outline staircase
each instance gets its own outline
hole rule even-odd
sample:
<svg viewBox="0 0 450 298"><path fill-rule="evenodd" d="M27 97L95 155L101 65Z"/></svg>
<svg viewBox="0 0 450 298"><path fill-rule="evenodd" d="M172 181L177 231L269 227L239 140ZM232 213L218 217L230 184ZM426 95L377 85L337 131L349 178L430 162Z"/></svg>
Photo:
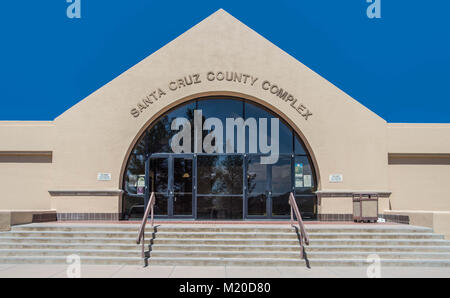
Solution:
<svg viewBox="0 0 450 298"><path fill-rule="evenodd" d="M305 260L300 259L300 250L297 233L287 224L257 225L243 224L209 225L200 224L182 225L163 224L146 230L146 247L150 249L149 265L191 265L206 266L210 265L269 266L306 266ZM306 226L310 239L310 245L306 247L307 256L311 267L318 266L368 266L367 260L368 255L377 254L381 259L381 264L385 266L443 266L450 267L450 241L445 241L442 236L432 233L431 229L404 225L335 225L311 224ZM0 233L0 264L42 263L55 264L66 264L67 256L74 254L80 255L82 264L105 264L142 265L140 247L135 242L139 226L132 224L34 224L13 227L10 232Z"/></svg>

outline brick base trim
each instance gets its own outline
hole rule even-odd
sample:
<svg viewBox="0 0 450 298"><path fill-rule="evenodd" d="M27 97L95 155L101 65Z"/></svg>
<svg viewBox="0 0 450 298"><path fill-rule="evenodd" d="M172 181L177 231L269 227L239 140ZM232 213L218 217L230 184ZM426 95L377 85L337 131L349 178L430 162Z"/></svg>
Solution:
<svg viewBox="0 0 450 298"><path fill-rule="evenodd" d="M95 220L102 221L119 221L120 217L120 213L57 213L57 220L60 221L97 221Z"/></svg>
<svg viewBox="0 0 450 298"><path fill-rule="evenodd" d="M50 222L57 221L57 213L55 212L51 213L37 213L33 214L32 219L32 223L37 223Z"/></svg>
<svg viewBox="0 0 450 298"><path fill-rule="evenodd" d="M319 214L318 213L317 218L319 221L340 221L344 222L353 221L353 214Z"/></svg>

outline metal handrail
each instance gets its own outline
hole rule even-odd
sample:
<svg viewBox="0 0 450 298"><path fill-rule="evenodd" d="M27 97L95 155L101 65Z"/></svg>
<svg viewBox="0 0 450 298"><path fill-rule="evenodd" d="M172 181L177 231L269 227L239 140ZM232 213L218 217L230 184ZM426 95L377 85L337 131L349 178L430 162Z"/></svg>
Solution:
<svg viewBox="0 0 450 298"><path fill-rule="evenodd" d="M289 198L290 211L291 219L291 224L294 228L294 222L293 213L294 215L294 212L297 219L298 226L299 224L300 235L299 239L301 248L301 257L304 258L304 244L309 245L309 236L305 229L303 221L293 193L291 191Z"/></svg>
<svg viewBox="0 0 450 298"><path fill-rule="evenodd" d="M145 229L148 219L149 215L151 216L151 220L150 223L152 228L154 225L154 213L155 197L155 193L153 192L152 191L149 202L146 209L139 229L138 236L136 242L138 244L142 243L142 258L145 258Z"/></svg>

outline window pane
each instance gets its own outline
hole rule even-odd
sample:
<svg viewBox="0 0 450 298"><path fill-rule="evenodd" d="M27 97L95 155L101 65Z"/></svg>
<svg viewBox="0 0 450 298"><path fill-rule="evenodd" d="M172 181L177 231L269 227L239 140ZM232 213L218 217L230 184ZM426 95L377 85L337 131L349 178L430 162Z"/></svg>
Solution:
<svg viewBox="0 0 450 298"><path fill-rule="evenodd" d="M124 199L123 204L124 212L123 210L125 220L132 219L141 219L144 215L144 197L136 197L130 196L125 194L123 198Z"/></svg>
<svg viewBox="0 0 450 298"><path fill-rule="evenodd" d="M295 193L311 193L315 186L315 183L310 163L306 156L296 156L295 159L294 169L295 175Z"/></svg>
<svg viewBox="0 0 450 298"><path fill-rule="evenodd" d="M259 194L267 192L267 165L260 163L260 156L252 156L248 158L247 175L247 190L248 194Z"/></svg>
<svg viewBox="0 0 450 298"><path fill-rule="evenodd" d="M292 191L291 174L291 164L292 158L284 156L280 156L276 164L272 164L272 193L276 194L280 194Z"/></svg>
<svg viewBox="0 0 450 298"><path fill-rule="evenodd" d="M249 195L247 199L248 201L248 215L251 216L266 216L267 214L266 204L267 202L267 195L265 194L261 194L257 195Z"/></svg>
<svg viewBox="0 0 450 298"><path fill-rule="evenodd" d="M192 182L193 170L192 172L193 160L191 159L174 158L174 169L173 167L174 172L174 192L179 193L192 193Z"/></svg>
<svg viewBox="0 0 450 298"><path fill-rule="evenodd" d="M286 216L290 215L290 211L289 198L290 193L284 193L286 194L274 195L272 197L272 215L275 216Z"/></svg>
<svg viewBox="0 0 450 298"><path fill-rule="evenodd" d="M190 103L183 106L179 107L167 114L161 117L149 130L149 135L150 153L173 153L170 144L171 138L179 131L171 129L171 125L173 120L179 117L183 117L190 121L191 125L191 136L193 136L193 118L195 106L195 103Z"/></svg>
<svg viewBox="0 0 450 298"><path fill-rule="evenodd" d="M317 210L316 209L316 198L315 196L311 196L301 197L296 196L296 201L302 217L302 219L312 219L316 217Z"/></svg>
<svg viewBox="0 0 450 298"><path fill-rule="evenodd" d="M150 183L149 188L150 186L150 192L163 193L167 193L168 189L168 158L156 158L150 160L150 168L149 177Z"/></svg>
<svg viewBox="0 0 450 298"><path fill-rule="evenodd" d="M140 155L132 155L130 158L126 173L125 182L125 189L127 193L133 194L137 194L144 195L145 179L145 160L144 156Z"/></svg>
<svg viewBox="0 0 450 298"><path fill-rule="evenodd" d="M154 214L157 215L163 215L167 216L168 214L168 199L167 195L157 193L154 207Z"/></svg>
<svg viewBox="0 0 450 298"><path fill-rule="evenodd" d="M307 154L303 144L300 139L296 136L295 137L295 154L305 155Z"/></svg>
<svg viewBox="0 0 450 298"><path fill-rule="evenodd" d="M138 155L145 155L145 133L143 137L141 137L141 138L136 145L133 151L133 154Z"/></svg>
<svg viewBox="0 0 450 298"><path fill-rule="evenodd" d="M198 168L198 194L243 194L243 157L240 155L215 155L213 156L198 156L197 162Z"/></svg>
<svg viewBox="0 0 450 298"><path fill-rule="evenodd" d="M272 137L271 132L271 118L279 118L279 140L278 138L279 146L279 152L293 154L293 147L292 130L284 124L284 123L278 116L274 115L257 105L247 102L245 104L245 115L246 119L251 118L256 118L258 125L259 130L259 118L267 118L267 132L268 140L271 140ZM258 145L258 153L262 153L260 151L259 144ZM247 144L246 149L248 153L248 141ZM259 135L258 137L258 141L259 143Z"/></svg>
<svg viewBox="0 0 450 298"><path fill-rule="evenodd" d="M243 118L243 109L244 105L242 101L238 100L224 99L211 99L209 100L202 100L198 101L198 110L202 110L203 120L204 121L208 118L217 118L221 120L223 128L223 142L222 147L223 149L223 153L226 153L226 142L227 138L226 131L226 119L229 118L235 119L238 118ZM234 139L234 145L235 143L234 151L229 153L237 153L237 134L235 128ZM203 137L204 137L211 132L205 130L203 133Z"/></svg>
<svg viewBox="0 0 450 298"><path fill-rule="evenodd" d="M174 195L174 199L173 214L176 215L192 215L192 193L188 193L184 194L176 194Z"/></svg>
<svg viewBox="0 0 450 298"><path fill-rule="evenodd" d="M199 219L243 219L243 202L242 197L225 197L197 197L198 205L197 214Z"/></svg>

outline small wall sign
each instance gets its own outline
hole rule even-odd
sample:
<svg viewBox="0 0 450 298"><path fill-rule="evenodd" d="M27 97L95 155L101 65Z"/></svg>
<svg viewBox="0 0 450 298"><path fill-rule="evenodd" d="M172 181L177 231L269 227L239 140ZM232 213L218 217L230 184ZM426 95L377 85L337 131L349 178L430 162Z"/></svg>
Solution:
<svg viewBox="0 0 450 298"><path fill-rule="evenodd" d="M341 174L331 174L329 177L329 182L332 183L342 183L343 181L343 175Z"/></svg>
<svg viewBox="0 0 450 298"><path fill-rule="evenodd" d="M112 177L111 173L98 173L97 178L98 181L111 181L112 179Z"/></svg>

